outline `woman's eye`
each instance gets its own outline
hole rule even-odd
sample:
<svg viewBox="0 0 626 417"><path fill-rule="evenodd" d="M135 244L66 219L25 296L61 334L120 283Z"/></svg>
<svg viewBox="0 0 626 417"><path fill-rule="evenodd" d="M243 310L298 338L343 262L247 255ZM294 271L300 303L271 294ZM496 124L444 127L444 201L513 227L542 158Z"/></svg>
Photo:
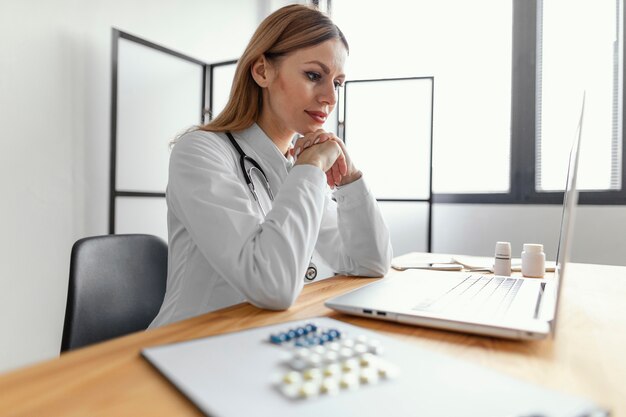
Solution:
<svg viewBox="0 0 626 417"><path fill-rule="evenodd" d="M340 81L335 81L335 83L334 84L336 89L339 89L343 87L344 86L343 83L339 82Z"/></svg>
<svg viewBox="0 0 626 417"><path fill-rule="evenodd" d="M320 80L321 77L320 74L319 74L315 72L306 72L306 76L312 81L316 81Z"/></svg>

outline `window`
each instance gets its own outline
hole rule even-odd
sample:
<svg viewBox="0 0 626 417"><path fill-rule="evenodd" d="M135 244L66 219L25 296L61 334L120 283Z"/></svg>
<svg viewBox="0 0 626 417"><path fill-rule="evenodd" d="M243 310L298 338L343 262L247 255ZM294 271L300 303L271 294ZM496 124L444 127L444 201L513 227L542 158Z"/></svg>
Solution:
<svg viewBox="0 0 626 417"><path fill-rule="evenodd" d="M345 130L344 137L351 156L357 161L359 166L368 176L368 183L377 199L384 199L408 201L415 200L428 200L431 194L430 185L431 117L433 86L433 78L410 78L399 79L346 82L345 91ZM377 97L391 104L381 107L373 117L371 107L368 101L370 97Z"/></svg>
<svg viewBox="0 0 626 417"><path fill-rule="evenodd" d="M581 146L581 165L579 179L580 188L590 190L619 190L621 186L621 152L622 136L621 113L622 59L620 1L612 0L593 1L569 0L552 0L539 2L538 25L538 42L537 130L536 191L563 190L569 151L579 116L583 92L586 92L585 113Z"/></svg>
<svg viewBox="0 0 626 417"><path fill-rule="evenodd" d="M392 245L396 255L413 251L431 251L431 245L431 155L432 133L433 77L375 80L345 81L343 112L339 115L344 127L343 136L350 154L367 177L367 182L378 201L384 218L389 227ZM387 104L377 109L376 114L372 115L371 96Z"/></svg>
<svg viewBox="0 0 626 417"><path fill-rule="evenodd" d="M574 137L584 90L586 98L579 179L581 204L626 204L624 158L623 108L624 0L510 0L449 1L445 2L389 0L377 8L360 6L345 0L334 0L332 6L333 18L345 33L351 46L347 75L352 79L386 78L433 75L435 81L433 144L433 201L437 203L561 204L569 149ZM373 102L373 109L382 104Z"/></svg>
<svg viewBox="0 0 626 417"><path fill-rule="evenodd" d="M204 100L203 84L205 76L205 64L192 58L123 32L113 29L113 63L114 73L111 88L113 107L111 114L111 160L109 210L109 233L151 233L167 239L165 192L167 183L170 141L186 127L200 122Z"/></svg>
<svg viewBox="0 0 626 417"><path fill-rule="evenodd" d="M510 169L512 2L500 0L453 0L442 2L427 0L408 1L388 0L379 7L367 7L348 1L337 0L332 3L333 19L343 31L350 45L347 73L349 79L361 79L433 76L436 84L434 102L433 192L440 193L509 192ZM389 104L376 101L373 96L369 104L374 114Z"/></svg>
<svg viewBox="0 0 626 417"><path fill-rule="evenodd" d="M210 103L211 115L204 120L207 122L220 114L228 102L233 81L236 69L237 61L225 61L225 62L214 64L210 66Z"/></svg>

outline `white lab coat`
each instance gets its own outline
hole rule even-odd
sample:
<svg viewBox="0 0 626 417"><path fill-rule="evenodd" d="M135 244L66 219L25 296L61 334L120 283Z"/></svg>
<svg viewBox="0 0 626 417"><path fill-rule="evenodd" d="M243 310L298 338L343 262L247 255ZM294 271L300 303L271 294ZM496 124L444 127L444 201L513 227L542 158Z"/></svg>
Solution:
<svg viewBox="0 0 626 417"><path fill-rule="evenodd" d="M239 155L225 135L202 131L188 132L179 139L171 152L167 192L169 248L167 287L165 298L159 313L151 324L151 328L177 321L245 301L262 308L287 309L302 291L305 274L314 251L337 273L364 276L381 276L387 273L392 255L388 231L375 200L362 178L333 192L336 202L331 199L325 175L319 168L308 165L292 166L292 161L284 156L257 124L249 128L232 134L245 152L260 164L268 178L275 200L270 204L264 188L257 184L257 193L271 209L265 218L245 182L239 163Z"/></svg>

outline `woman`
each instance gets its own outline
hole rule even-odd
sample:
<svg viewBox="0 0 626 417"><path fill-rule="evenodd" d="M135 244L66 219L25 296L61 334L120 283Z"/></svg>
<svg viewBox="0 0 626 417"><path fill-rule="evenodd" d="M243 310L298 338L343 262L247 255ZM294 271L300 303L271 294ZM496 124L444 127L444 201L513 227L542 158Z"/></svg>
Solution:
<svg viewBox="0 0 626 417"><path fill-rule="evenodd" d="M365 276L381 276L387 272L392 255L388 232L375 201L339 138L320 128L336 104L336 91L344 81L343 66L348 53L348 44L341 32L325 14L306 6L292 5L278 10L263 21L253 36L238 64L229 101L222 113L211 122L181 136L172 150L167 191L169 246L167 290L163 304L151 328L248 300L258 307L277 310L288 308L301 292L307 272L311 278L310 260L315 250L337 273ZM296 134L303 135L292 146ZM328 185L335 190L332 200Z"/></svg>

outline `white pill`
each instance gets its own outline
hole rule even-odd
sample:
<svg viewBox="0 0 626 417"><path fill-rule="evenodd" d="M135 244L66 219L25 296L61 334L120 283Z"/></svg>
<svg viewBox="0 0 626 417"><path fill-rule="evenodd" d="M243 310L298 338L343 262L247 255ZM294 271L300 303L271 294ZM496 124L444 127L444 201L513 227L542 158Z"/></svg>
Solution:
<svg viewBox="0 0 626 417"><path fill-rule="evenodd" d="M284 395L289 398L297 398L299 395L299 391L300 389L299 385L282 385L280 389L283 395Z"/></svg>
<svg viewBox="0 0 626 417"><path fill-rule="evenodd" d="M303 359L309 356L311 352L310 351L309 349L303 348L296 348L296 349L293 354L293 358L296 359Z"/></svg>
<svg viewBox="0 0 626 417"><path fill-rule="evenodd" d="M316 353L310 355L309 356L306 360L309 366L315 367L319 366L322 362L322 356Z"/></svg>
<svg viewBox="0 0 626 417"><path fill-rule="evenodd" d="M329 351L324 354L324 361L328 363L332 363L337 361L339 359L339 355L337 352L333 351Z"/></svg>
<svg viewBox="0 0 626 417"><path fill-rule="evenodd" d="M320 386L320 392L324 394L331 395L338 393L339 389L339 384L337 380L335 379L330 378L328 379L323 380Z"/></svg>
<svg viewBox="0 0 626 417"><path fill-rule="evenodd" d="M321 355L323 355L325 353L326 349L322 346L318 345L319 346L316 346L312 349L314 353Z"/></svg>
<svg viewBox="0 0 626 417"><path fill-rule="evenodd" d="M305 369L308 365L307 361L303 359L291 359L293 360L289 361L289 365L292 369L300 371Z"/></svg>
<svg viewBox="0 0 626 417"><path fill-rule="evenodd" d="M362 354L368 351L368 347L365 344L361 343L357 343L354 347L354 352L357 354Z"/></svg>
<svg viewBox="0 0 626 417"><path fill-rule="evenodd" d="M299 372L293 371L286 373L283 378L283 382L286 384L293 384L298 383L302 380L302 376Z"/></svg>
<svg viewBox="0 0 626 417"><path fill-rule="evenodd" d="M339 354L340 358L345 359L347 359L355 355L352 349L348 348L342 348L339 352Z"/></svg>
<svg viewBox="0 0 626 417"><path fill-rule="evenodd" d="M363 367L369 367L376 363L376 358L373 354L369 353L365 353L359 356L359 364Z"/></svg>
<svg viewBox="0 0 626 417"><path fill-rule="evenodd" d="M319 385L317 382L309 381L310 382L305 382L300 388L299 393L300 397L305 398L309 398L317 396L317 395L319 391Z"/></svg>
<svg viewBox="0 0 626 417"><path fill-rule="evenodd" d="M303 378L307 381L318 380L321 378L321 372L319 368L312 368L305 370L302 374Z"/></svg>
<svg viewBox="0 0 626 417"><path fill-rule="evenodd" d="M384 351L383 347L380 341L376 340L371 340L368 344L368 351L372 353L377 355L381 355Z"/></svg>
<svg viewBox="0 0 626 417"><path fill-rule="evenodd" d="M353 347L355 343L353 339L344 339L342 342L342 344L344 347L351 348Z"/></svg>
<svg viewBox="0 0 626 417"><path fill-rule="evenodd" d="M352 373L348 373L343 375L340 380L340 387L343 389L354 389L358 387L358 379L356 374Z"/></svg>
<svg viewBox="0 0 626 417"><path fill-rule="evenodd" d="M370 368L368 369L362 369L360 375L359 379L362 384L374 384L378 382L378 376L376 370Z"/></svg>
<svg viewBox="0 0 626 417"><path fill-rule="evenodd" d="M337 352L341 349L341 345L337 342L332 342L326 345L328 350L336 351Z"/></svg>
<svg viewBox="0 0 626 417"><path fill-rule="evenodd" d="M353 358L347 360L342 363L342 370L345 372L352 372L359 368L359 364L357 360Z"/></svg>
<svg viewBox="0 0 626 417"><path fill-rule="evenodd" d="M329 365L324 369L323 373L325 377L336 377L340 375L341 373L341 368L339 364L334 363Z"/></svg>

